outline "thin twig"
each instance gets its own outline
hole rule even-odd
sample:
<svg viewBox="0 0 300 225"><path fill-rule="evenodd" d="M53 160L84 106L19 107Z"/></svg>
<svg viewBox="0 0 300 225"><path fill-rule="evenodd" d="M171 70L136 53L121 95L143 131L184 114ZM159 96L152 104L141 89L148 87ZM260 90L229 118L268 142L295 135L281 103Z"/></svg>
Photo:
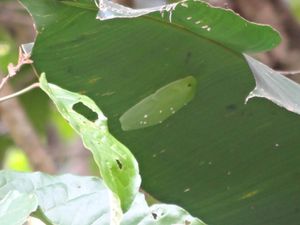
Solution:
<svg viewBox="0 0 300 225"><path fill-rule="evenodd" d="M0 85L0 91L4 85L9 79L9 78L12 76L8 75L3 78L2 79Z"/></svg>
<svg viewBox="0 0 300 225"><path fill-rule="evenodd" d="M5 84L9 79L17 74L20 70L23 65L28 64L32 64L33 62L30 58L31 55L23 52L21 48L19 48L19 56L18 63L17 65L13 65L11 62L8 66L8 75L4 77L1 81L0 86L0 90L2 89Z"/></svg>
<svg viewBox="0 0 300 225"><path fill-rule="evenodd" d="M21 95L36 88L40 87L39 83L35 83L21 90L10 95L4 96L6 97L1 97L0 100L0 102L2 102L10 99Z"/></svg>
<svg viewBox="0 0 300 225"><path fill-rule="evenodd" d="M26 154L34 170L36 170L53 174L57 171L56 165L50 154L48 153L46 149L40 141L38 135L33 127L24 110L20 104L17 98L14 98L9 101L3 102L0 105L0 117L1 121L5 126L8 130L11 136L14 141ZM9 96L14 93L8 82L1 91L1 95ZM35 87L37 85L35 84L25 89L29 90ZM21 92L25 93L26 91L22 90Z"/></svg>

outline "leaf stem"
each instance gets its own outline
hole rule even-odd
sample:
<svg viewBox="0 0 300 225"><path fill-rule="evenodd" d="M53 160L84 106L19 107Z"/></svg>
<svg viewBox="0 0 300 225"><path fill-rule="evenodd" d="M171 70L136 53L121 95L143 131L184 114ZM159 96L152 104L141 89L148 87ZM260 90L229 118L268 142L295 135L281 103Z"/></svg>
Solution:
<svg viewBox="0 0 300 225"><path fill-rule="evenodd" d="M40 84L38 83L33 83L33 84L21 90L10 95L4 96L6 97L1 97L0 100L0 102L2 102L10 99L21 95L34 89L40 87Z"/></svg>

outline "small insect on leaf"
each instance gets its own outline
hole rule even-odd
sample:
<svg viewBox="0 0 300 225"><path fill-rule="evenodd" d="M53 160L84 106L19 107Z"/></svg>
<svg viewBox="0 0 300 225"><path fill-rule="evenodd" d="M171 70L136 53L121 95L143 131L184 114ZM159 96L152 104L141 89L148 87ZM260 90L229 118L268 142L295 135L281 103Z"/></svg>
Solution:
<svg viewBox="0 0 300 225"><path fill-rule="evenodd" d="M177 80L166 85L156 91L156 92L145 98L129 109L120 117L120 122L123 130L125 131L138 129L156 125L161 123L174 114L184 106L188 104L195 96L197 84L197 80L192 76L189 76L182 79Z"/></svg>

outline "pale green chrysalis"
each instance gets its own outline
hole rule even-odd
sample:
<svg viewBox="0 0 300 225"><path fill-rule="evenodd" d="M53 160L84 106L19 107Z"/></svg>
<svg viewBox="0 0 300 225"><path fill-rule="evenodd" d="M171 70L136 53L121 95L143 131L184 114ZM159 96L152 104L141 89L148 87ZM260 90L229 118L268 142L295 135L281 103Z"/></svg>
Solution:
<svg viewBox="0 0 300 225"><path fill-rule="evenodd" d="M155 125L161 123L192 100L194 98L196 91L197 81L192 75L182 79L177 80L166 85L156 91L156 92L145 98L129 109L120 117L121 126L124 131L133 130L147 127Z"/></svg>

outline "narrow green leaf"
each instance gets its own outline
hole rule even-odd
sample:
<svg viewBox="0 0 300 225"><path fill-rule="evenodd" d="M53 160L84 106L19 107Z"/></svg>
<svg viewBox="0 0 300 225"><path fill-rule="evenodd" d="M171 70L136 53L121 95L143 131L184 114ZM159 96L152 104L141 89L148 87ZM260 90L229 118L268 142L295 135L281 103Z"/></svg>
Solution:
<svg viewBox="0 0 300 225"><path fill-rule="evenodd" d="M57 107L59 111L81 137L85 146L91 151L98 166L105 183L119 198L121 202L122 210L127 211L135 197L139 189L141 181L139 173L138 164L133 156L126 146L125 146L113 137L109 132L107 124L107 119L94 102L94 101L85 96L65 90L55 85L49 84L47 83L45 75L43 73L40 78L40 83L41 87L49 96ZM74 106L78 103L82 103L93 112L96 113L98 118L94 121L89 120L74 110Z"/></svg>
<svg viewBox="0 0 300 225"><path fill-rule="evenodd" d="M23 225L26 221L30 214L37 209L38 204L38 200L35 194L29 193L21 193L15 190L10 190L12 191L7 192L3 199L0 202L0 224L3 225ZM0 196L0 200L1 198L3 196ZM22 185L21 183L18 185Z"/></svg>

